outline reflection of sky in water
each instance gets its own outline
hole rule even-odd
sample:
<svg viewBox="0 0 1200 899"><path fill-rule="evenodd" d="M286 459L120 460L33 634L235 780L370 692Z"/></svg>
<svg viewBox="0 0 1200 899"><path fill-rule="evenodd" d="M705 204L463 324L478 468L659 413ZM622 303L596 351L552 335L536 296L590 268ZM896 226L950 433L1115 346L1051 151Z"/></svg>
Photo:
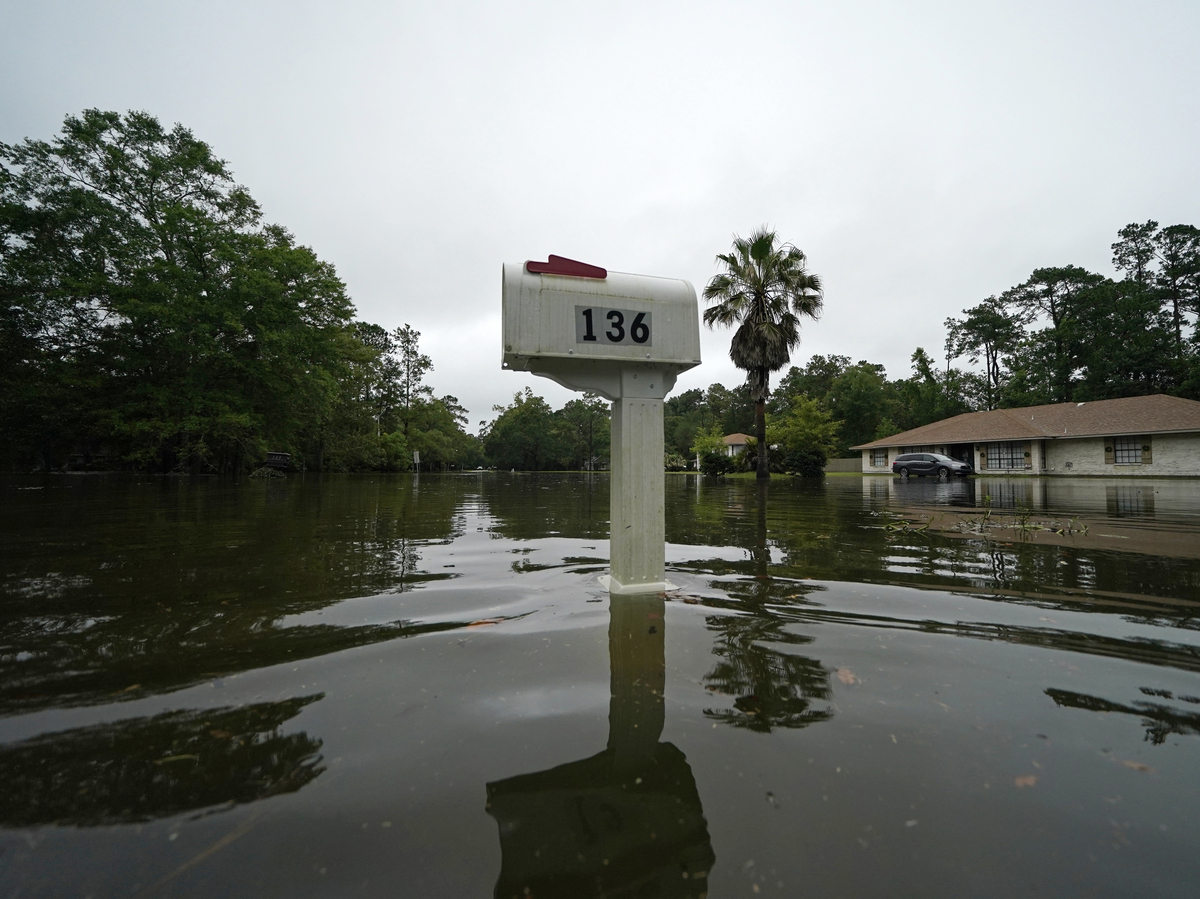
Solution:
<svg viewBox="0 0 1200 899"><path fill-rule="evenodd" d="M493 717L527 719L575 714L608 706L609 692L598 683L564 688L539 688L512 692L490 697L478 707L480 713Z"/></svg>

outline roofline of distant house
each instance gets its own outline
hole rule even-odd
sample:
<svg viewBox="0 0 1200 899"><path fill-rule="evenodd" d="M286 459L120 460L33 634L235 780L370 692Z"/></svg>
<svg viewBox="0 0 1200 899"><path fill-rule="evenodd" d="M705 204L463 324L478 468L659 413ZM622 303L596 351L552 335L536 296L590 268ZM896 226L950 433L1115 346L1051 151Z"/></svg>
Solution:
<svg viewBox="0 0 1200 899"><path fill-rule="evenodd" d="M1084 434L1055 435L1047 434L1014 434L1009 436L969 437L940 437L926 442L939 444L956 443L985 443L1003 441L1028 440L1070 440L1108 437L1187 433L1200 433L1200 428L1192 427L1170 429L1165 428L1103 431ZM899 440L895 438L906 437L907 432L848 448L856 450L915 444L911 439Z"/></svg>

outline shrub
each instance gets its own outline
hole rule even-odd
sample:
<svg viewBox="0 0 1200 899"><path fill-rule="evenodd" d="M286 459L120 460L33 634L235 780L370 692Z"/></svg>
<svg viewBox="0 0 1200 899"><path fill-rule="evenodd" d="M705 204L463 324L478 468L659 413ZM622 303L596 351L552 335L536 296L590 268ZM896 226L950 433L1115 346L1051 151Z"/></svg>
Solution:
<svg viewBox="0 0 1200 899"><path fill-rule="evenodd" d="M733 461L727 454L715 452L708 452L701 455L700 468L701 472L706 475L720 477L730 471L733 467Z"/></svg>

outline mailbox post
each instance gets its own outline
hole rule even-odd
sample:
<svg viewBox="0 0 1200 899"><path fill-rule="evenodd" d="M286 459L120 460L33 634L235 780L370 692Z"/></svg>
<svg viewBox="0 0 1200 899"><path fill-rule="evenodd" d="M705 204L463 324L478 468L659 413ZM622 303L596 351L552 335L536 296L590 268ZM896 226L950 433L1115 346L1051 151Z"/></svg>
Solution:
<svg viewBox="0 0 1200 899"><path fill-rule="evenodd" d="M658 592L666 588L664 550L665 527L663 402L681 372L700 364L698 305L695 290L687 281L614 272L551 255L548 262L503 266L503 368L545 376L573 390L595 392L612 402L610 509L610 593Z"/></svg>

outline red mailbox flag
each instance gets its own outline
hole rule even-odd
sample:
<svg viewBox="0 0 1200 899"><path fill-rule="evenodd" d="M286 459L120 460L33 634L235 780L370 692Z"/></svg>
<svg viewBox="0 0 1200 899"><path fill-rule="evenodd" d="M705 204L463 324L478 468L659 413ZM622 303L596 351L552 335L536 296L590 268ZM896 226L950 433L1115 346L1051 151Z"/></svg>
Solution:
<svg viewBox="0 0 1200 899"><path fill-rule="evenodd" d="M525 265L526 272L540 274L551 274L565 276L585 278L606 279L607 271L603 268L563 257L551 254L546 262L527 261Z"/></svg>

